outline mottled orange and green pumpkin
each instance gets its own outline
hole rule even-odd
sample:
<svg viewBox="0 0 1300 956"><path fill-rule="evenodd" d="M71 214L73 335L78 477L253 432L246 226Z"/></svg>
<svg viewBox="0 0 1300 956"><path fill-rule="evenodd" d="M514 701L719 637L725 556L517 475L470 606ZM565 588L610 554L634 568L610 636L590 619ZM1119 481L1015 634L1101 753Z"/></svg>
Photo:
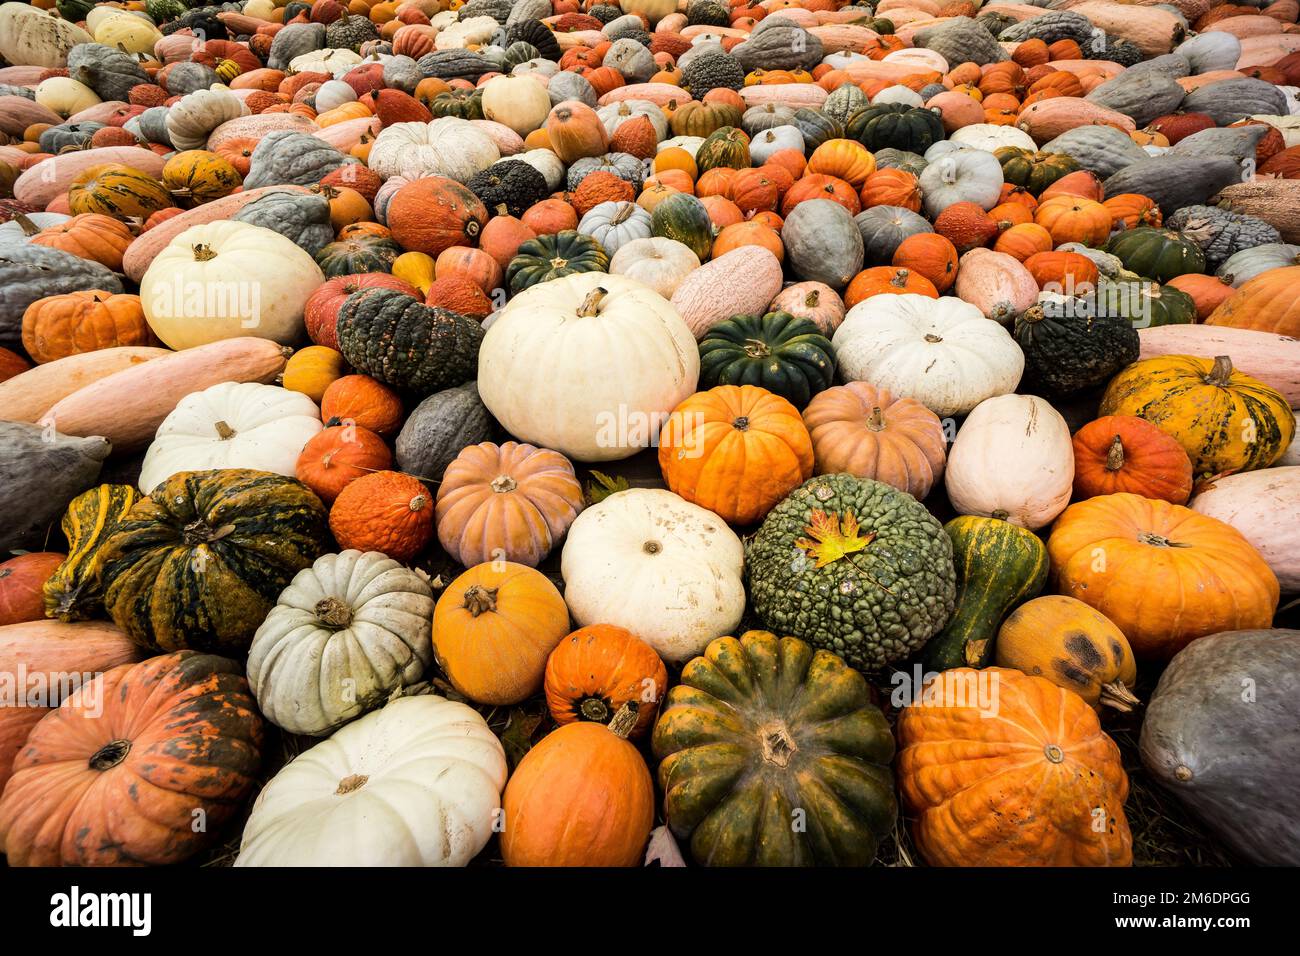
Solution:
<svg viewBox="0 0 1300 956"><path fill-rule="evenodd" d="M213 152L197 149L175 153L163 166L162 181L178 205L189 208L226 196L242 186L242 177L231 162Z"/></svg>
<svg viewBox="0 0 1300 956"><path fill-rule="evenodd" d="M75 177L69 188L68 195L69 207L73 214L98 213L122 220L131 219L144 220L159 210L174 205L169 189L159 180L137 169L120 164L105 164L90 167Z"/></svg>
<svg viewBox="0 0 1300 956"><path fill-rule="evenodd" d="M69 550L65 559L44 585L43 592L46 616L64 621L74 621L92 617L102 610L102 585L100 574L104 552L101 546L141 496L133 485L102 484L75 497L69 504L60 527L69 544Z"/></svg>

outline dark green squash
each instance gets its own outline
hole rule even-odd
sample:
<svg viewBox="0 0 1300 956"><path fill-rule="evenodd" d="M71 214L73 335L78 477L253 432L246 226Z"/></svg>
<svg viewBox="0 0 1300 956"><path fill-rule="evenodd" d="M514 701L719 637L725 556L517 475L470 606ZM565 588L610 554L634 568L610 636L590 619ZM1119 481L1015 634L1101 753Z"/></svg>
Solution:
<svg viewBox="0 0 1300 956"><path fill-rule="evenodd" d="M846 125L846 136L857 140L872 151L890 148L923 155L933 144L946 137L938 112L924 107L914 107L899 103L871 105L854 113Z"/></svg>
<svg viewBox="0 0 1300 956"><path fill-rule="evenodd" d="M811 155L818 146L833 139L843 138L845 134L843 125L822 111L803 107L794 112L791 124L795 126L803 136L807 154Z"/></svg>
<svg viewBox="0 0 1300 956"><path fill-rule="evenodd" d="M1056 397L1103 385L1122 369L1136 361L1140 354L1140 342L1136 329L1127 317L1120 315L1095 316L1084 300L1072 299L1062 303L1051 302L1035 305L1020 315L1015 321L1014 336L1026 358L1022 387L1028 393Z"/></svg>
<svg viewBox="0 0 1300 956"><path fill-rule="evenodd" d="M60 526L69 546L67 556L42 587L46 616L66 622L90 618L103 611L100 573L104 551L101 546L141 496L134 486L119 484L102 484L79 495L70 502Z"/></svg>
<svg viewBox="0 0 1300 956"><path fill-rule="evenodd" d="M652 236L672 239L682 243L692 250L703 263L710 258L714 238L712 222L704 205L699 199L686 193L676 193L665 198L656 205L652 214Z"/></svg>
<svg viewBox="0 0 1300 956"><path fill-rule="evenodd" d="M695 157L697 168L700 175L713 168L724 167L734 169L742 169L750 166L749 138L743 131L734 127L728 126L719 129L710 134L700 146Z"/></svg>
<svg viewBox="0 0 1300 956"><path fill-rule="evenodd" d="M959 516L943 526L952 545L957 578L956 609L944 629L926 644L922 655L926 669L935 671L961 667L984 667L992 660L995 638L1002 623L1016 606L1037 596L1045 585L1049 568L1048 554L1043 542L1032 532L1001 519L977 516Z"/></svg>
<svg viewBox="0 0 1300 956"><path fill-rule="evenodd" d="M434 118L449 117L471 120L484 119L481 88L471 91L453 90L437 94L427 105Z"/></svg>
<svg viewBox="0 0 1300 956"><path fill-rule="evenodd" d="M95 0L56 0L56 9L62 18L72 23L77 23L85 20L90 11L96 6Z"/></svg>
<svg viewBox="0 0 1300 956"><path fill-rule="evenodd" d="M680 684L668 692L652 736L666 820L673 833L688 843L694 861L705 866L866 866L874 860L879 842L892 829L897 813L891 765L895 747L888 723L873 702L868 683L839 657L794 638L752 630L740 637L720 637L684 667Z"/></svg>
<svg viewBox="0 0 1300 956"><path fill-rule="evenodd" d="M1095 316L1118 316L1126 319L1137 329L1176 324L1195 324L1197 313L1196 304L1190 295L1170 285L1162 285L1148 281L1117 282L1103 279L1095 292L1087 298L1093 303Z"/></svg>
<svg viewBox="0 0 1300 956"><path fill-rule="evenodd" d="M542 235L521 244L507 269L506 279L513 296L536 284L576 273L608 271L609 255L599 241L573 230L565 230L555 234Z"/></svg>
<svg viewBox="0 0 1300 956"><path fill-rule="evenodd" d="M1113 235L1106 244L1105 251L1119 258L1127 270L1162 283L1185 274L1206 272L1206 259L1196 243L1176 231L1152 227L1139 227Z"/></svg>
<svg viewBox="0 0 1300 956"><path fill-rule="evenodd" d="M829 387L833 383L835 360L831 342L811 320L779 311L762 315L736 315L711 327L700 343L700 366L699 389L705 390L721 385L757 385L785 398L802 411L816 394Z"/></svg>
<svg viewBox="0 0 1300 956"><path fill-rule="evenodd" d="M135 504L103 545L102 574L105 607L115 622L139 645L163 652L189 648L243 655L259 626L293 576L330 548L326 509L313 492L294 479L251 469L221 469L177 473Z"/></svg>
<svg viewBox="0 0 1300 956"><path fill-rule="evenodd" d="M391 273L393 264L403 251L402 247L389 237L375 235L363 235L329 243L316 252L315 260L327 278L373 272Z"/></svg>
<svg viewBox="0 0 1300 956"><path fill-rule="evenodd" d="M507 160L495 164L474 175L466 184L467 188L477 196L487 208L497 215L505 214L521 218L529 207L545 199L550 194L545 177L536 169L527 163L517 160Z"/></svg>
<svg viewBox="0 0 1300 956"><path fill-rule="evenodd" d="M459 385L475 377L478 352L484 333L481 324L474 319L440 308L427 306L414 297L394 289L371 287L349 295L340 309L337 325L338 348L351 367L398 389L424 395Z"/></svg>
<svg viewBox="0 0 1300 956"><path fill-rule="evenodd" d="M1017 147L1001 147L993 152L1002 166L1004 182L1019 186L1036 196L1062 177L1081 168L1078 162L1070 155L1039 152Z"/></svg>
<svg viewBox="0 0 1300 956"><path fill-rule="evenodd" d="M1296 794L1300 792L1300 762L1297 758L1296 730L1300 725L1300 630L1268 629L1225 632L1197 639L1177 654L1164 672L1146 709L1140 737L1141 761L1151 776L1180 800L1246 862L1254 865L1293 866L1300 860L1300 816L1294 812Z"/></svg>

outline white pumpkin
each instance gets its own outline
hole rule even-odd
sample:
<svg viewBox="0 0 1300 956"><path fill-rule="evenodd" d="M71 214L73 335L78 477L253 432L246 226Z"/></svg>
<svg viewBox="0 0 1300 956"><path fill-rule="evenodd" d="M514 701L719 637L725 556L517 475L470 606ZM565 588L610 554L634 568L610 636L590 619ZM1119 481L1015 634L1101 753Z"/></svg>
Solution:
<svg viewBox="0 0 1300 956"><path fill-rule="evenodd" d="M1193 510L1224 522L1239 531L1260 554L1276 575L1283 593L1300 592L1300 467L1292 465L1251 471L1213 479L1189 504Z"/></svg>
<svg viewBox="0 0 1300 956"><path fill-rule="evenodd" d="M650 101L634 99L629 99L599 107L596 112L604 125L608 134L612 137L619 127L630 120L643 116L650 122L656 133L656 140L662 140L667 137L669 129L668 121L660 106Z"/></svg>
<svg viewBox="0 0 1300 956"><path fill-rule="evenodd" d="M596 239L612 257L623 246L632 241L650 238L652 229L652 216L643 208L632 201L609 201L597 204L584 215L578 225L578 232Z"/></svg>
<svg viewBox="0 0 1300 956"><path fill-rule="evenodd" d="M491 16L477 16L462 20L458 20L440 31L435 39L435 50L443 50L465 48L487 44L500 27Z"/></svg>
<svg viewBox="0 0 1300 956"><path fill-rule="evenodd" d="M524 162L541 173L546 181L548 189L553 192L559 191L564 187L566 178L566 167L562 160L551 150L543 148L535 148L526 150L510 158Z"/></svg>
<svg viewBox="0 0 1300 956"><path fill-rule="evenodd" d="M411 180L433 176L443 176L464 183L477 173L493 164L500 158L499 150L491 138L468 121L452 117L441 117L429 123L413 122L393 124L383 129L372 145L367 161L369 168L385 179L396 175Z"/></svg>
<svg viewBox="0 0 1300 956"><path fill-rule="evenodd" d="M626 276L648 286L665 299L670 299L678 287L687 276L700 267L700 261L694 252L681 242L664 237L654 237L633 240L624 245L612 256L609 268L610 274Z"/></svg>
<svg viewBox="0 0 1300 956"><path fill-rule="evenodd" d="M314 101L316 113L322 113L343 105L357 100L357 93L351 85L341 80L330 80L320 85L315 94Z"/></svg>
<svg viewBox="0 0 1300 956"><path fill-rule="evenodd" d="M497 76L488 81L482 88L482 107L485 118L505 125L521 136L525 136L543 125L551 109L551 102L546 89L540 82L528 77Z"/></svg>
<svg viewBox="0 0 1300 956"><path fill-rule="evenodd" d="M1070 429L1060 414L1045 400L1036 396L1005 394L980 403L963 422L949 453L944 480L950 502L959 514L1001 518L1021 527L1036 529L1047 525L1068 506L1073 486L1074 460Z"/></svg>
<svg viewBox="0 0 1300 956"><path fill-rule="evenodd" d="M671 303L652 289L630 278L599 273L580 273L533 286L509 301L485 336L479 351L478 386L483 404L514 437L586 462L623 459L652 444L672 409L696 390L700 361L694 337Z"/></svg>
<svg viewBox="0 0 1300 956"><path fill-rule="evenodd" d="M950 296L934 299L914 294L873 296L850 309L832 339L840 371L846 381L865 381L901 397L916 398L941 417L965 414L984 400L1016 389L1024 369L1024 355L1006 328L985 318L977 307Z"/></svg>
<svg viewBox="0 0 1300 956"><path fill-rule="evenodd" d="M1028 133L1013 126L981 123L970 125L957 130L949 137L948 141L992 153L999 148L1010 146L1037 151L1038 147Z"/></svg>
<svg viewBox="0 0 1300 956"><path fill-rule="evenodd" d="M570 528L561 559L565 601L579 626L600 623L619 625L633 631L668 661L680 662L695 657L715 637L733 633L745 609L742 575L744 554L740 539L715 513L688 502L668 490L638 488L616 493L581 513Z"/></svg>
<svg viewBox="0 0 1300 956"><path fill-rule="evenodd" d="M35 102L66 119L73 115L102 102L99 96L89 87L73 79L66 77L50 77L40 82L34 92Z"/></svg>
<svg viewBox="0 0 1300 956"><path fill-rule="evenodd" d="M915 91L905 86L899 85L893 85L884 88L870 100L872 105L901 103L913 107L922 107L923 103L922 97Z"/></svg>
<svg viewBox="0 0 1300 956"><path fill-rule="evenodd" d="M806 145L802 133L797 126L790 125L780 125L757 133L752 139L750 145L751 160L754 165L761 166L777 151L791 149L801 153L805 153Z"/></svg>
<svg viewBox="0 0 1300 956"><path fill-rule="evenodd" d="M321 736L386 702L395 690L418 683L433 661L431 633L434 602L429 585L416 573L381 553L349 550L319 557L312 566L299 572L284 590L251 641L246 672L262 713L274 724L292 733Z"/></svg>
<svg viewBox="0 0 1300 956"><path fill-rule="evenodd" d="M94 30L95 42L132 54L151 53L156 42L162 38L162 34L152 22L145 18L126 13L120 15L107 17Z"/></svg>
<svg viewBox="0 0 1300 956"><path fill-rule="evenodd" d="M204 147L212 131L225 122L249 114L248 107L226 87L215 87L210 89L197 90L184 96L167 110L165 121L168 137L177 150L198 149Z"/></svg>
<svg viewBox="0 0 1300 956"><path fill-rule="evenodd" d="M290 60L290 72L320 72L330 74L337 78L361 62L362 58L357 52L344 48L326 48L302 54Z"/></svg>
<svg viewBox="0 0 1300 956"><path fill-rule="evenodd" d="M177 235L152 261L139 286L145 319L161 341L177 350L235 337L256 336L288 345L296 342L303 333L303 309L307 299L325 280L314 259L289 239L269 229L237 221L218 221L194 226Z"/></svg>
<svg viewBox="0 0 1300 956"><path fill-rule="evenodd" d="M949 72L951 67L947 60L936 51L922 48L906 48L893 51L885 56L882 62L907 66L917 72L933 71L941 74Z"/></svg>
<svg viewBox="0 0 1300 956"><path fill-rule="evenodd" d="M490 840L508 770L501 744L480 715L467 705L431 695L401 698L345 726L283 767L258 795L244 829L237 866L465 866Z"/></svg>
<svg viewBox="0 0 1300 956"><path fill-rule="evenodd" d="M951 150L928 164L919 177L926 215L932 220L949 206L962 201L974 202L986 210L993 208L999 201L1003 180L1001 164L992 153L973 148Z"/></svg>
<svg viewBox="0 0 1300 956"><path fill-rule="evenodd" d="M679 148L684 150L694 158L704 142L704 137L682 135L674 137L661 141L656 148L656 153L672 148Z"/></svg>
<svg viewBox="0 0 1300 956"><path fill-rule="evenodd" d="M536 75L550 77L558 74L559 70L558 62L540 58L530 60L517 64L511 71L512 77L521 78Z"/></svg>
<svg viewBox="0 0 1300 956"><path fill-rule="evenodd" d="M146 494L178 472L228 468L249 468L293 477L301 450L323 428L318 407L307 395L268 384L225 382L185 396L164 419L148 449L141 468L139 485Z"/></svg>
<svg viewBox="0 0 1300 956"><path fill-rule="evenodd" d="M0 245L11 243L25 244L40 231L66 221L71 217L67 214L44 212L26 213L0 224Z"/></svg>
<svg viewBox="0 0 1300 956"><path fill-rule="evenodd" d="M68 53L74 45L93 42L93 37L84 29L47 11L23 2L7 2L0 5L0 54L9 64L59 68L66 67Z"/></svg>

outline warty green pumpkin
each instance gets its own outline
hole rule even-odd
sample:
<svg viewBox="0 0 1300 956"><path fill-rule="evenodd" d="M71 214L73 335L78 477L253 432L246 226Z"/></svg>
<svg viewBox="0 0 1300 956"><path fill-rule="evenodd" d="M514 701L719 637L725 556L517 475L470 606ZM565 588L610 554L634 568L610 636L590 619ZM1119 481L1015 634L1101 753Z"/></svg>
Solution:
<svg viewBox="0 0 1300 956"><path fill-rule="evenodd" d="M61 523L61 528L70 545L67 556L43 587L46 615L66 622L94 617L102 608L102 583L100 579L103 553L101 546L140 497L134 486L115 484L102 484L79 495L71 501Z"/></svg>
<svg viewBox="0 0 1300 956"><path fill-rule="evenodd" d="M700 391L719 385L757 385L785 398L801 411L813 397L832 385L835 367L834 353L830 341L811 320L796 317L787 312L777 311L761 315L738 315L712 326L700 343Z"/></svg>
<svg viewBox="0 0 1300 956"><path fill-rule="evenodd" d="M1140 352L1140 343L1137 331L1126 317L1115 315L1095 315L1080 300L1070 299L1055 303L1038 303L1016 317L1014 336L1025 356L1025 368L1022 381L1027 391L1052 396L1065 395L1104 384L1118 372L1138 359Z"/></svg>

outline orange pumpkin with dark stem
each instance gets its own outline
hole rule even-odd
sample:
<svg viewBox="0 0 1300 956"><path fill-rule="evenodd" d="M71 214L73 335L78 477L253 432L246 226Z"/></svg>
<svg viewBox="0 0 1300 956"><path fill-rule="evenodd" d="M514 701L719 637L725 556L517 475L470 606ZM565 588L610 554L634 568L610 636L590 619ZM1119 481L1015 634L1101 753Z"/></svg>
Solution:
<svg viewBox="0 0 1300 956"><path fill-rule="evenodd" d="M417 478L391 471L377 471L356 479L344 487L333 504L329 517L330 529L341 547L367 551L379 551L398 561L409 561L421 552L432 538L434 524L432 495Z"/></svg>
<svg viewBox="0 0 1300 956"><path fill-rule="evenodd" d="M788 400L757 386L724 385L693 395L677 406L667 420L659 437L659 464L669 489L683 498L713 511L730 524L747 525L760 519L797 486L812 476L814 457L810 438L797 409Z"/></svg>
<svg viewBox="0 0 1300 956"><path fill-rule="evenodd" d="M739 171L731 181L730 198L744 214L748 214L762 210L775 210L783 192L782 187L769 171L762 168L751 168Z"/></svg>
<svg viewBox="0 0 1300 956"><path fill-rule="evenodd" d="M1044 227L1031 222L1014 225L999 235L993 246L994 251L1007 253L1022 263L1039 252L1050 252L1053 247L1052 236Z"/></svg>
<svg viewBox="0 0 1300 956"><path fill-rule="evenodd" d="M1104 244L1112 229L1112 214L1101 203L1091 200L1068 196L1057 196L1043 200L1034 212L1034 222L1048 230L1055 245L1078 243L1088 246L1097 247Z"/></svg>
<svg viewBox="0 0 1300 956"><path fill-rule="evenodd" d="M403 407L400 397L389 387L367 375L354 374L341 377L329 385L321 399L322 420L328 425L355 424L383 436L395 434L403 423Z"/></svg>
<svg viewBox="0 0 1300 956"><path fill-rule="evenodd" d="M891 264L896 267L905 268L928 279L939 293L947 291L955 281L958 267L958 253L952 242L936 233L921 233L905 238L896 249Z"/></svg>
<svg viewBox="0 0 1300 956"><path fill-rule="evenodd" d="M1110 215L1113 228L1133 229L1142 226L1160 227L1162 223L1162 215L1158 205L1149 197L1133 193L1125 193L1108 198L1102 204Z"/></svg>
<svg viewBox="0 0 1300 956"><path fill-rule="evenodd" d="M491 301L476 284L464 276L455 274L437 278L428 288L425 298L425 304L482 320L491 314L495 309Z"/></svg>
<svg viewBox="0 0 1300 956"><path fill-rule="evenodd" d="M490 215L480 199L466 187L451 179L434 176L413 181L400 188L389 203L387 209L387 223L395 240L406 250L423 252L435 256L451 246L473 245Z"/></svg>
<svg viewBox="0 0 1300 956"><path fill-rule="evenodd" d="M1075 467L1074 496L1079 500L1123 491L1184 505L1191 494L1193 480L1191 459L1178 441L1143 419L1133 416L1105 416L1083 426L1073 437Z"/></svg>
<svg viewBox="0 0 1300 956"><path fill-rule="evenodd" d="M537 237L537 233L520 219L508 215L492 217L480 235L479 248L493 258L502 274L516 254L520 245L527 241Z"/></svg>
<svg viewBox="0 0 1300 956"><path fill-rule="evenodd" d="M608 151L609 137L603 122L594 109L577 101L565 101L555 106L546 119L545 128L552 150L564 163L569 164L581 158L599 156Z"/></svg>
<svg viewBox="0 0 1300 956"><path fill-rule="evenodd" d="M551 653L546 664L544 686L548 707L554 720L562 725L580 721L608 724L623 705L632 702L638 705L637 720L628 736L633 739L643 736L652 726L667 684L666 668L654 649L623 627L596 623L569 634Z"/></svg>
<svg viewBox="0 0 1300 956"><path fill-rule="evenodd" d="M939 295L933 284L925 277L908 269L891 266L880 266L870 268L858 273L849 284L843 295L844 306L849 308L875 295L888 294L917 294L937 299Z"/></svg>
<svg viewBox="0 0 1300 956"><path fill-rule="evenodd" d="M44 619L45 615L43 591L44 584L65 559L67 555L51 552L32 552L22 554L0 563L0 626Z"/></svg>
<svg viewBox="0 0 1300 956"><path fill-rule="evenodd" d="M1003 668L957 668L935 676L918 693L918 699L902 710L897 727L900 749L896 764L900 793L913 825L914 842L927 862L936 866L1130 866L1133 840L1122 808L1129 790L1118 747L1101 729L1096 714L1081 697L1042 678Z"/></svg>
<svg viewBox="0 0 1300 956"><path fill-rule="evenodd" d="M433 622L433 644L438 663L455 688L474 702L501 705L517 703L541 689L547 658L569 632L569 612L558 590L544 574L523 565L503 560L472 567L449 584L436 603Z"/></svg>
<svg viewBox="0 0 1300 956"><path fill-rule="evenodd" d="M655 798L653 781L639 750L626 740L637 720L637 714L626 704L607 726L580 721L559 727L525 755L508 781L503 797L504 817L501 838L502 855L508 866L634 867L642 865L654 817Z"/></svg>
<svg viewBox="0 0 1300 956"><path fill-rule="evenodd" d="M809 172L796 181L784 195L780 209L782 216L788 216L795 206L802 202L818 199L828 199L841 205L853 215L861 211L861 202L855 189L848 182L833 176L825 175Z"/></svg>
<svg viewBox="0 0 1300 956"><path fill-rule="evenodd" d="M36 300L24 312L22 322L23 349L38 363L51 362L68 356L121 346L150 346L159 344L145 318L140 298L130 294L113 294L103 291L94 290L65 293Z"/></svg>
<svg viewBox="0 0 1300 956"><path fill-rule="evenodd" d="M326 503L332 503L349 483L368 474L389 469L392 464L392 454L381 438L369 429L355 425L338 425L323 429L308 441L297 460L296 477L313 491Z"/></svg>
<svg viewBox="0 0 1300 956"><path fill-rule="evenodd" d="M694 185L695 196L702 198L713 196L720 196L728 199L732 194L734 183L739 171L728 167L715 167L702 174ZM661 175L657 177L659 181L683 191L684 183L676 183L670 176L667 180Z"/></svg>
<svg viewBox="0 0 1300 956"><path fill-rule="evenodd" d="M1279 599L1279 581L1265 561L1238 531L1222 522L1182 506L1127 493L1092 498L1069 506L1056 520L1047 544L1056 591L1085 602L1112 620L1127 637L1137 657L1166 661L1195 638L1220 631L1270 627Z"/></svg>

